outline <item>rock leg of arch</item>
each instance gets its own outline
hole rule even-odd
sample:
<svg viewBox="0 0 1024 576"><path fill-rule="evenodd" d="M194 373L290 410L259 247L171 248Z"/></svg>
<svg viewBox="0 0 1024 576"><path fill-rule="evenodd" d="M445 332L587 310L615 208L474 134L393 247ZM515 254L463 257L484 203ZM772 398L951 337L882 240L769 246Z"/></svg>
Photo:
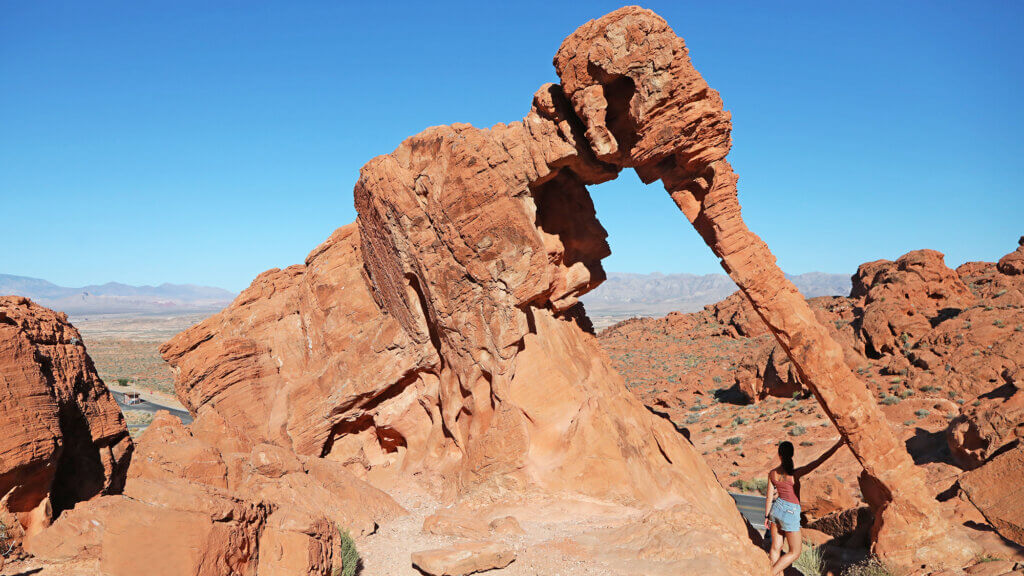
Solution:
<svg viewBox="0 0 1024 576"><path fill-rule="evenodd" d="M586 127L587 138L598 159L623 168L632 166L646 183L661 179L672 198L700 234L773 333L863 466L861 485L876 514L873 550L892 564L908 569L964 566L975 554L971 541L958 536L925 490L923 476L888 424L869 391L844 362L841 348L821 325L794 285L785 278L767 245L745 226L737 196L737 176L725 159L730 146L731 122L719 96L692 66L685 43L652 11L626 7L583 26L567 39L554 60L565 91Z"/></svg>

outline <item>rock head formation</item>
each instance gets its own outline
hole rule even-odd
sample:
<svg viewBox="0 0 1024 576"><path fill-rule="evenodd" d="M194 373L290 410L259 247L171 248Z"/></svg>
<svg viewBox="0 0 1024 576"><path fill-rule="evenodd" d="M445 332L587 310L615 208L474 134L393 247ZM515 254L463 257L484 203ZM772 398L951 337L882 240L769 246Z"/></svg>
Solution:
<svg viewBox="0 0 1024 576"><path fill-rule="evenodd" d="M611 253L587 189L632 167L645 183L659 181L719 259L763 324L741 329L768 330L782 353L770 362L815 395L863 468L861 487L876 516L871 534L874 552L892 564L913 570L963 567L976 552L937 509L920 472L892 431L867 387L844 362L844 351L777 266L767 246L743 222L737 197L737 177L727 161L732 124L719 96L694 69L683 41L653 12L630 6L585 24L564 41L553 62L562 84L541 85L524 120L482 129L463 124L430 128L364 165L354 189L357 222L340 228L298 265L262 273L229 307L175 337L160 349L174 370L176 393L196 419L189 429L160 417L141 439L122 495L101 496L68 512L29 544L39 556L96 555L105 575L131 575L145 560L132 554L133 544L158 534L175 534L148 551L176 559L165 574L328 574L339 566L337 522L359 531L404 511L372 483L423 482L445 500L530 492L578 494L652 509L643 521L651 541L671 542L672 551L655 550L631 530L620 539L646 558L664 558L676 573L763 574L767 566L730 497L690 442L633 396L600 348L578 298L605 279L600 260ZM105 451L91 495L118 483L123 423L114 416L89 437ZM919 319L908 319L904 327L866 320L862 330L877 351L897 346L901 331L918 331ZM909 261L889 274L913 274L917 264ZM46 495L38 493L24 509L28 514ZM971 293L955 290L948 296L970 300Z"/></svg>

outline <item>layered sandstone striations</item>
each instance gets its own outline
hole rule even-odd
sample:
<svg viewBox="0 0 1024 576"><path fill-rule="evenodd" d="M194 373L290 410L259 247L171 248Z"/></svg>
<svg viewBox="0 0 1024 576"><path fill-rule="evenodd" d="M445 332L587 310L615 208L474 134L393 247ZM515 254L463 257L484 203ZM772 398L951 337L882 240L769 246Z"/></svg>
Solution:
<svg viewBox="0 0 1024 576"><path fill-rule="evenodd" d="M48 525L53 516L97 495L118 492L122 488L133 445L119 408L98 375L76 329L67 320L66 316L35 304L28 299L12 296L0 298L0 396L2 418L0 436L0 515L14 514L27 535L33 535Z"/></svg>

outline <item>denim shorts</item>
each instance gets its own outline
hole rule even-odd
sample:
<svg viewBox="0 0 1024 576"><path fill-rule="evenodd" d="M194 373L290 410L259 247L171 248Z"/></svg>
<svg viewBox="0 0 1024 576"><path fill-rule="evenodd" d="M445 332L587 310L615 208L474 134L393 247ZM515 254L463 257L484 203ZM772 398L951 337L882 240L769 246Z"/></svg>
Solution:
<svg viewBox="0 0 1024 576"><path fill-rule="evenodd" d="M778 524L781 530L785 532L799 532L801 527L801 522L800 517L801 513L801 509L800 505L778 498L774 502L770 510L769 516L772 521Z"/></svg>

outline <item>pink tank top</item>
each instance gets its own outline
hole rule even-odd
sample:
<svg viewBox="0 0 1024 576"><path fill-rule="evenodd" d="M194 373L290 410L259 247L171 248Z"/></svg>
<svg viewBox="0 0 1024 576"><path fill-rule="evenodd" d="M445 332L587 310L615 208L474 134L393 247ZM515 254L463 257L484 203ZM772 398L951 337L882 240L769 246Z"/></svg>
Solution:
<svg viewBox="0 0 1024 576"><path fill-rule="evenodd" d="M786 501L799 505L800 503L799 499L796 493L795 485L793 480L787 480L781 479L779 474L773 473L771 476L771 481L778 495L778 497Z"/></svg>

